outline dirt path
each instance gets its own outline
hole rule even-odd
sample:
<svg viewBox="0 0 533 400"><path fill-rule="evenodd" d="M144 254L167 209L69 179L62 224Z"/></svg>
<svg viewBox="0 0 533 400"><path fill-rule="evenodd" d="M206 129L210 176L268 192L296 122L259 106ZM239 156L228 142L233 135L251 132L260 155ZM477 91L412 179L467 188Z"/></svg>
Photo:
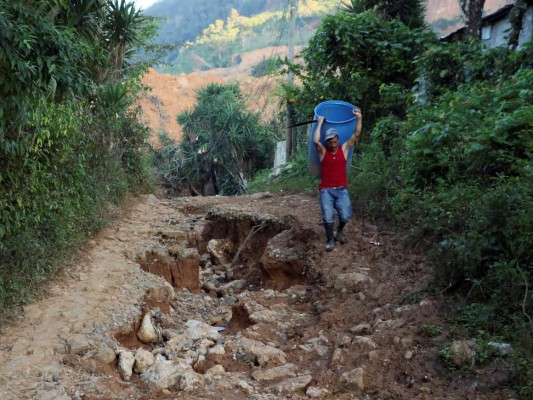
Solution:
<svg viewBox="0 0 533 400"><path fill-rule="evenodd" d="M258 194L253 196L180 198L161 201L151 195L139 198L123 217L89 243L78 260L51 284L49 296L25 308L24 317L0 335L0 399L276 399L280 398L389 399L503 399L495 381L479 374L468 379L445 372L437 353L448 337L435 300L421 292L431 272L424 259L401 248L390 234L365 221L354 219L347 228L349 242L326 254L316 198L297 195ZM141 354L151 360L143 368ZM141 332L154 335L153 341Z"/></svg>

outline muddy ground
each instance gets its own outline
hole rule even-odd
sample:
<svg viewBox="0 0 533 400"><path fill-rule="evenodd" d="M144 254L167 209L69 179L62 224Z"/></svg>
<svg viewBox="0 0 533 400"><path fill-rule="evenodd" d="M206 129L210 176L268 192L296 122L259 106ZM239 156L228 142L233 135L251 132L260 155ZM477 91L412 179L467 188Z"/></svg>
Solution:
<svg viewBox="0 0 533 400"><path fill-rule="evenodd" d="M438 352L451 339L441 313L441 300L424 291L432 269L422 255L410 252L393 234L366 220L355 217L347 227L348 242L326 253L317 198L302 195L258 194L238 197L185 197L159 200L153 194L130 201L118 219L80 250L77 262L64 268L51 284L46 297L26 307L20 320L5 329L0 337L0 399L276 399L280 398L383 399L511 399L502 388L508 375L472 369L467 373L448 373ZM140 333L145 322L151 322L155 339L147 339ZM138 356L149 353L153 364L141 368ZM133 370L123 370L126 356L137 357ZM172 372L157 370L156 365L172 366ZM194 325L204 327L202 333L196 336Z"/></svg>

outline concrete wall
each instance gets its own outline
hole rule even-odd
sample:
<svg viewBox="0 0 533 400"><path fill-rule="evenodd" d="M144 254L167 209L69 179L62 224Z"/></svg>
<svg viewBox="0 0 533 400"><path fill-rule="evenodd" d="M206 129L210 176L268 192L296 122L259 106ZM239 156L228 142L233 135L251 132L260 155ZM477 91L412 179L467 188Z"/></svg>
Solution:
<svg viewBox="0 0 533 400"><path fill-rule="evenodd" d="M507 41L511 27L509 20L509 14L503 19L492 23L483 27L482 30L482 41L487 47L492 48L500 46L507 46ZM523 26L519 36L519 50L523 44L532 39L533 11L533 6L529 6L523 18Z"/></svg>

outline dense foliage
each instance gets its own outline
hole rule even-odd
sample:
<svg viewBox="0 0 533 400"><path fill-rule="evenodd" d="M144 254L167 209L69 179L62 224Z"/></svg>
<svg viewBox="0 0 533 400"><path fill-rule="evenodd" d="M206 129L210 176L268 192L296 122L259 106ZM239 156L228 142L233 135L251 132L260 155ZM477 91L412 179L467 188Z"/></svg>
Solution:
<svg viewBox="0 0 533 400"><path fill-rule="evenodd" d="M354 208L394 223L405 235L406 240L429 255L435 266L433 288L456 299L452 312L460 327L451 338L474 338L480 342L501 341L512 343L514 351L506 366L520 395L528 399L533 393L533 327L532 310L533 260L531 255L533 218L533 183L531 165L533 146L533 79L531 42L515 52L507 48L485 49L476 41L458 44L438 43L420 30L411 28L373 8L346 12L325 18L304 53L304 67L291 66L299 75L304 86L287 91L302 121L309 118L315 105L324 100L337 99L348 101L361 107L364 115L363 139L351 170L350 183ZM274 181L276 186L286 177L293 187L292 177L303 173L304 164L296 162ZM380 2L353 1L352 6Z"/></svg>
<svg viewBox="0 0 533 400"><path fill-rule="evenodd" d="M138 189L147 184L148 170L143 148L149 130L139 122L132 105L139 88L137 81L144 67L130 64L131 45L139 46L147 37L152 25L131 5L123 0L111 1L94 0L30 2L0 0L0 90L3 100L0 104L0 311L0 320L16 312L16 306L28 300L76 245L103 223L103 211L108 202L119 202L130 188Z"/></svg>
<svg viewBox="0 0 533 400"><path fill-rule="evenodd" d="M345 5L344 11L355 14L364 12L368 10L373 10L379 13L383 19L395 19L400 21L410 28L423 28L425 25L425 10L422 0L405 0L401 1L391 0L349 0Z"/></svg>
<svg viewBox="0 0 533 400"><path fill-rule="evenodd" d="M333 16L326 16L316 33L302 53L304 68L294 67L303 86L290 89L288 95L295 107L298 121L309 119L312 106L329 99L341 99L356 105L362 109L365 115L365 124L373 125L378 118L391 114L402 116L405 115L406 99L417 77L414 59L424 51L425 47L432 41L432 37L416 29L410 29L398 20L384 20L371 10L363 13L339 13ZM393 91L394 99L383 101Z"/></svg>
<svg viewBox="0 0 533 400"><path fill-rule="evenodd" d="M211 84L198 90L198 100L194 109L185 111L178 116L178 121L184 128L185 136L179 146L163 138L163 147L156 152L156 159L166 181L173 186L187 186L195 194L242 194L247 186L247 182L255 172L271 165L274 145L271 132L259 123L259 115L249 111L239 88L236 84Z"/></svg>
<svg viewBox="0 0 533 400"><path fill-rule="evenodd" d="M185 42L194 41L202 32L205 28L219 19L223 20L228 17L232 9L236 10L240 14L244 16L250 16L267 11L268 0L232 0L228 1L210 0L189 0L185 2L177 0L159 0L148 9L147 13L154 16L165 18L173 15L172 19L168 18L161 23L160 29L155 40L161 43L177 42L181 43ZM171 59L175 59L178 54L170 52L167 56Z"/></svg>

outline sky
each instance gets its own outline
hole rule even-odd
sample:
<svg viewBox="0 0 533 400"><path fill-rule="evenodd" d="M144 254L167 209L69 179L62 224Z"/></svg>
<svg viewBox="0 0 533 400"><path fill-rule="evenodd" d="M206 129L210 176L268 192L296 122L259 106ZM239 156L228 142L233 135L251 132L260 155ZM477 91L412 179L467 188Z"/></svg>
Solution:
<svg viewBox="0 0 533 400"><path fill-rule="evenodd" d="M146 9L159 0L132 0L138 8Z"/></svg>

